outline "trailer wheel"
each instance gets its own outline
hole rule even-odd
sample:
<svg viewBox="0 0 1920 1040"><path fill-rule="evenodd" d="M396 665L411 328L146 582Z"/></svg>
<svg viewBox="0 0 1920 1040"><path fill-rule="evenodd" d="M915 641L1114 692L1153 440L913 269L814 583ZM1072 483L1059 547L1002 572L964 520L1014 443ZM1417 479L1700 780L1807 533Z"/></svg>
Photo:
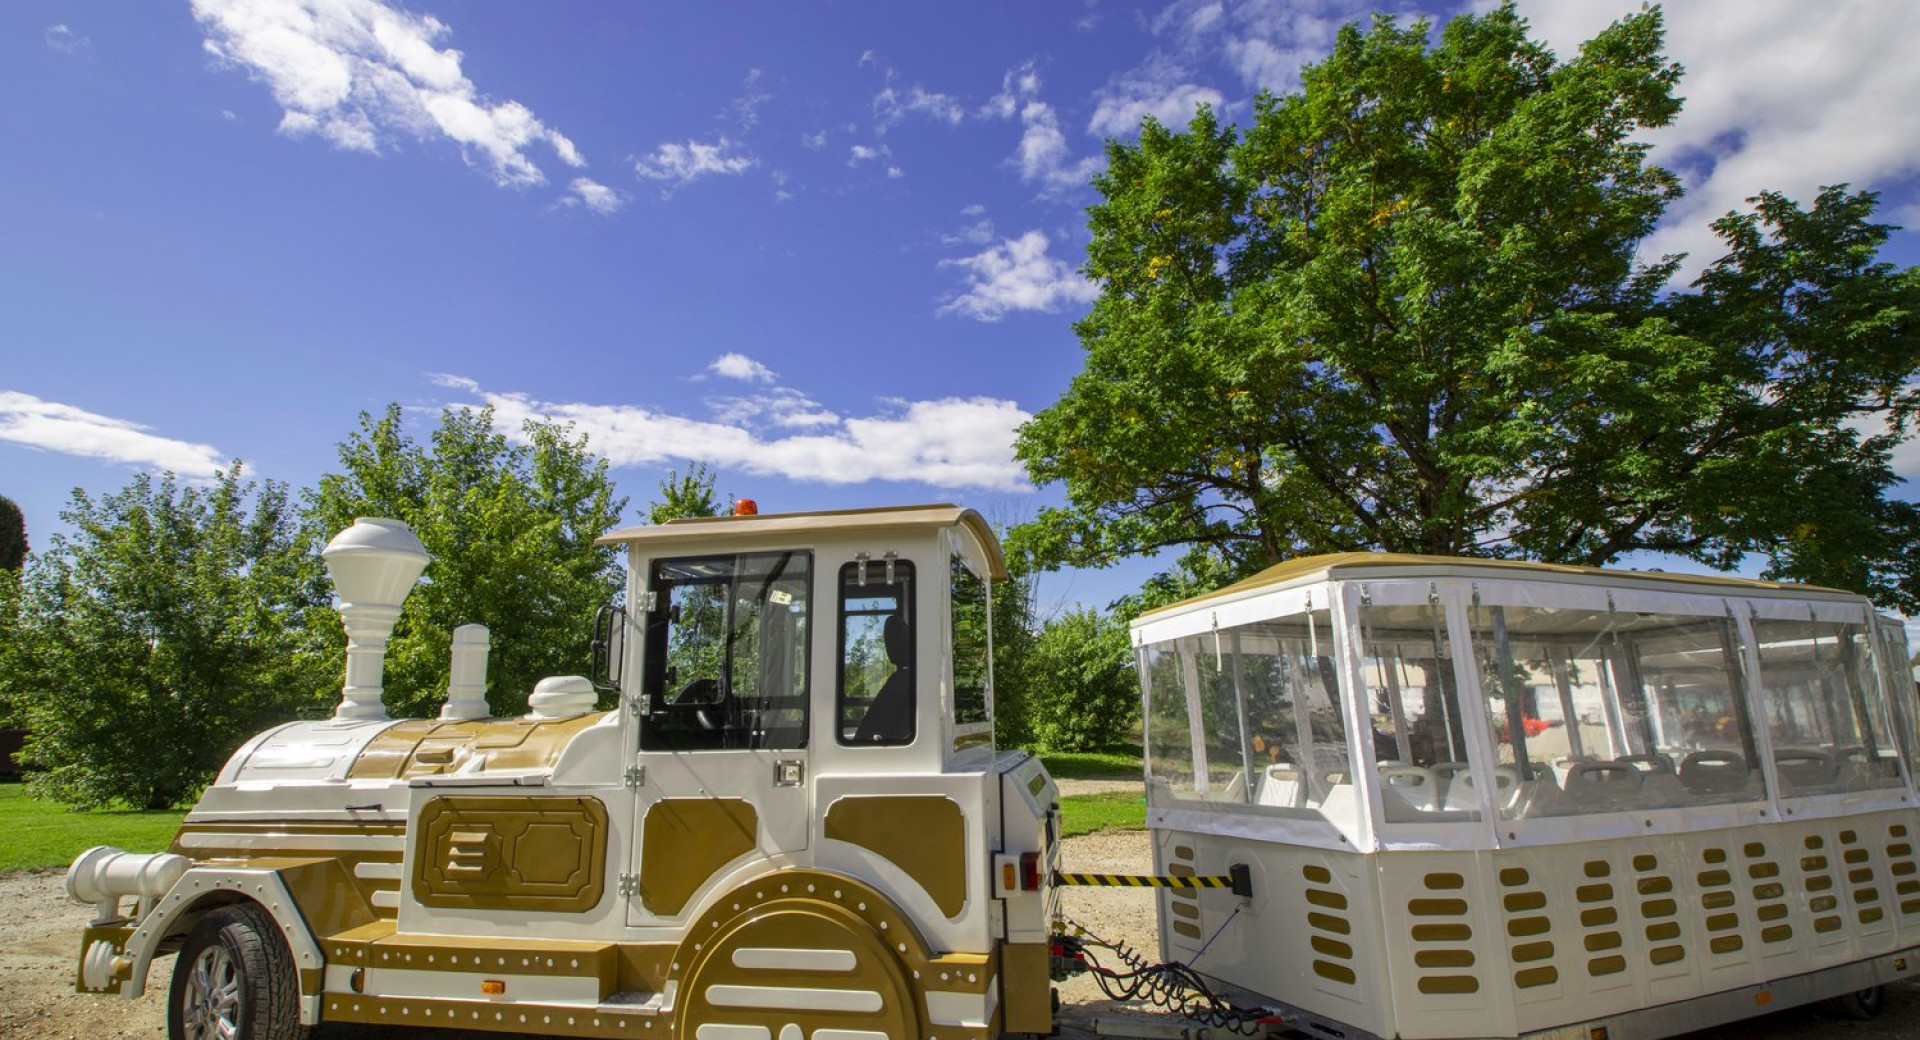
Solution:
<svg viewBox="0 0 1920 1040"><path fill-rule="evenodd" d="M1828 1007L1839 1016L1856 1021L1865 1021L1877 1018L1884 1009L1886 997L1885 986L1875 986L1870 988L1833 998L1828 1003Z"/></svg>
<svg viewBox="0 0 1920 1040"><path fill-rule="evenodd" d="M299 1023L299 993L292 957L272 916L255 903L241 903L211 912L192 930L177 958L169 997L168 1024L170 1040L305 1040L310 1030Z"/></svg>

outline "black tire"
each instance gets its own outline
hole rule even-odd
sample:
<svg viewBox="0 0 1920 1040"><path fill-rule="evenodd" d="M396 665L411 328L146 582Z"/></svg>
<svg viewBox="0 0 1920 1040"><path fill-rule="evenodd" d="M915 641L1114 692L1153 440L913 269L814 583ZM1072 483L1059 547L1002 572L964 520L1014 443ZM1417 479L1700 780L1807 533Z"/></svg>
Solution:
<svg viewBox="0 0 1920 1040"><path fill-rule="evenodd" d="M1833 998L1827 1004L1828 1009L1838 1016L1857 1021L1867 1021L1877 1018L1885 1008L1886 996L1885 986L1875 986L1870 988Z"/></svg>
<svg viewBox="0 0 1920 1040"><path fill-rule="evenodd" d="M299 990L292 956L273 917L256 903L240 903L208 913L192 930L176 961L168 1004L168 1033L170 1040L305 1040L311 1031L299 1022Z"/></svg>

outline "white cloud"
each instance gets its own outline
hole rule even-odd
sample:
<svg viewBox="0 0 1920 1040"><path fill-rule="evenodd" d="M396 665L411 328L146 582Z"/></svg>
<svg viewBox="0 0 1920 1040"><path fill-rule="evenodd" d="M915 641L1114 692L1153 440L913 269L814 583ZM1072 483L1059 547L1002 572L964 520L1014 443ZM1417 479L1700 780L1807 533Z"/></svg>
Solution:
<svg viewBox="0 0 1920 1040"><path fill-rule="evenodd" d="M958 267L967 273L967 285L938 308L940 314L954 313L988 322L998 321L1008 313L1018 311L1053 311L1075 304L1090 303L1097 295L1097 289L1067 262L1048 256L1049 240L1043 232L1034 229L1015 239L1006 239L973 256L942 261L941 266Z"/></svg>
<svg viewBox="0 0 1920 1040"><path fill-rule="evenodd" d="M759 397L721 399L712 418L698 419L673 415L642 406L541 401L522 393L485 391L473 385L470 394L494 408L496 430L511 438L521 438L526 420L564 421L589 437L589 446L616 466L649 466L686 459L752 475L780 476L797 481L844 485L881 481L906 481L947 487L1021 491L1031 490L1012 451L1017 428L1032 417L1012 401L981 397L885 402L875 415L847 419L820 408L802 394L783 388ZM472 381L452 376L466 390Z"/></svg>
<svg viewBox="0 0 1920 1040"><path fill-rule="evenodd" d="M750 130L758 123L758 109L772 99L772 94L759 85L763 74L761 69L755 68L750 70L743 83L741 94L729 103L728 112L743 131Z"/></svg>
<svg viewBox="0 0 1920 1040"><path fill-rule="evenodd" d="M565 200L568 204L580 204L597 214L610 215L619 211L628 202L625 194L587 178L581 177L573 180L570 186L571 196Z"/></svg>
<svg viewBox="0 0 1920 1040"><path fill-rule="evenodd" d="M855 144L850 149L848 163L848 167L856 167L866 162L873 161L890 156L890 148L885 145L874 147Z"/></svg>
<svg viewBox="0 0 1920 1040"><path fill-rule="evenodd" d="M872 106L876 121L876 133L883 133L909 116L922 116L951 125L957 125L964 120L965 109L955 96L925 90L917 85L905 91L896 90L892 84L893 72L888 69L888 85L873 98Z"/></svg>
<svg viewBox="0 0 1920 1040"><path fill-rule="evenodd" d="M769 424L782 428L803 429L836 426L842 421L841 417L798 390L784 387L776 387L759 394L747 396L725 396L707 399L705 402L717 420L730 425L759 427Z"/></svg>
<svg viewBox="0 0 1920 1040"><path fill-rule="evenodd" d="M1018 110L1021 99L1037 95L1041 85L1035 61L1031 60L1004 73L1002 90L991 98L978 112L981 118L1011 119Z"/></svg>
<svg viewBox="0 0 1920 1040"><path fill-rule="evenodd" d="M1183 130L1199 106L1205 104L1219 113L1226 99L1219 90L1186 81L1182 69L1164 62L1150 62L1121 77L1099 93L1097 106L1088 126L1088 133L1105 136L1134 134L1145 116L1151 116L1164 126Z"/></svg>
<svg viewBox="0 0 1920 1040"><path fill-rule="evenodd" d="M652 155L635 162L635 172L643 178L673 182L675 186L684 185L702 176L715 175L737 175L756 165L758 160L748 154L735 154L737 144L724 136L711 143L690 140L684 143L670 142L661 144Z"/></svg>
<svg viewBox="0 0 1920 1040"><path fill-rule="evenodd" d="M152 428L18 392L0 390L0 441L122 464L170 471L187 478L211 478L225 462L220 452L212 446L159 436L148 431Z"/></svg>
<svg viewBox="0 0 1920 1040"><path fill-rule="evenodd" d="M1033 61L1007 71L1003 77L1003 90L980 111L982 118L1008 118L1017 113L1023 128L1020 142L1010 162L1018 168L1024 181L1040 185L1044 195L1055 196L1085 187L1092 174L1101 168L1104 159L1098 154L1075 159L1052 105L1038 99L1043 84Z"/></svg>
<svg viewBox="0 0 1920 1040"><path fill-rule="evenodd" d="M1028 100L1020 109L1020 119L1024 130L1013 160L1025 181L1039 184L1046 192L1054 194L1085 187L1089 179L1102 166L1102 157L1094 154L1073 160L1070 147L1051 106L1039 100Z"/></svg>
<svg viewBox="0 0 1920 1040"><path fill-rule="evenodd" d="M1656 160L1680 173L1688 192L1642 249L1647 260L1678 251L1691 254L1681 279L1686 281L1722 253L1708 223L1764 189L1782 191L1808 205L1819 187L1847 181L1858 191L1920 175L1920 63L1912 59L1910 41L1920 37L1920 4L1849 0L1813 5L1787 0L1692 0L1664 6L1668 55L1688 70L1677 91L1686 101L1674 125L1648 134ZM1525 0L1520 11L1564 59L1625 9Z"/></svg>
<svg viewBox="0 0 1920 1040"><path fill-rule="evenodd" d="M801 134L801 145L810 150L818 150L826 144L829 134L825 129L814 133Z"/></svg>
<svg viewBox="0 0 1920 1040"><path fill-rule="evenodd" d="M57 24L45 28L44 37L46 46L61 53L75 54L87 49L91 46L90 38L75 32L66 24Z"/></svg>
<svg viewBox="0 0 1920 1040"><path fill-rule="evenodd" d="M886 176L890 179L898 179L905 176L903 169L896 165L891 165L886 168Z"/></svg>
<svg viewBox="0 0 1920 1040"><path fill-rule="evenodd" d="M293 136L316 134L341 148L378 154L385 140L396 133L419 139L443 137L456 142L470 163L476 161L501 186L540 185L547 178L528 153L535 145L546 145L564 165L579 167L585 163L574 144L516 101L496 102L482 95L462 70L462 53L435 46L450 30L433 16L412 14L376 0L191 0L195 15L206 31L205 49L221 60L245 68L267 85L283 112L279 130Z"/></svg>
<svg viewBox="0 0 1920 1040"><path fill-rule="evenodd" d="M958 231L940 236L941 243L945 245L985 245L994 241L995 237L994 223L986 216L985 206L974 204L960 210L961 216L971 219L969 223Z"/></svg>
<svg viewBox="0 0 1920 1040"><path fill-rule="evenodd" d="M708 370L723 377L743 381L771 383L777 378L776 374L761 362L736 352L730 352L718 358L708 366Z"/></svg>

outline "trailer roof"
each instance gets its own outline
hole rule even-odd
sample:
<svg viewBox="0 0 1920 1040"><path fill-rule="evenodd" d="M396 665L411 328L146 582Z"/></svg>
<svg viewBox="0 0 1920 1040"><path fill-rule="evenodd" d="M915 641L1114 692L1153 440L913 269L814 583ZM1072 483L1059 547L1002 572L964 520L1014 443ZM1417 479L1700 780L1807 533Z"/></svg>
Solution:
<svg viewBox="0 0 1920 1040"><path fill-rule="evenodd" d="M743 538L773 535L800 537L861 532L929 530L959 525L968 529L983 546L994 582L1007 580L1004 557L992 529L975 510L948 504L923 505L849 510L674 519L662 524L618 529L599 538L595 544L651 546L700 541L709 542L717 538Z"/></svg>
<svg viewBox="0 0 1920 1040"><path fill-rule="evenodd" d="M1585 583L1685 585L1731 592L1760 593L1860 600L1860 594L1822 587L1725 576L1608 569L1528 561L1386 553L1352 552L1299 557L1276 565L1221 589L1143 613L1138 620L1181 613L1198 605L1241 597L1261 590L1299 583L1363 578L1456 577L1491 575L1513 578L1573 578Z"/></svg>

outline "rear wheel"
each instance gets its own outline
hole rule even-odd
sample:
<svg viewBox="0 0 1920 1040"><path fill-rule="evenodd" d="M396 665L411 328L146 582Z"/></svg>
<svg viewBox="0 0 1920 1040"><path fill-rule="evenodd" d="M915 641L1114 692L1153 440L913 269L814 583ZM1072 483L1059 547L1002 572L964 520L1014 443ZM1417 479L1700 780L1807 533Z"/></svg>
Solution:
<svg viewBox="0 0 1920 1040"><path fill-rule="evenodd" d="M299 1023L299 992L291 955L272 916L256 904L244 903L215 910L202 919L190 934L177 959L170 992L168 1022L170 1040L304 1040L310 1030Z"/></svg>
<svg viewBox="0 0 1920 1040"><path fill-rule="evenodd" d="M1871 1020L1879 1016L1885 1007L1885 986L1875 986L1831 999L1827 1006L1839 1016L1858 1021Z"/></svg>

